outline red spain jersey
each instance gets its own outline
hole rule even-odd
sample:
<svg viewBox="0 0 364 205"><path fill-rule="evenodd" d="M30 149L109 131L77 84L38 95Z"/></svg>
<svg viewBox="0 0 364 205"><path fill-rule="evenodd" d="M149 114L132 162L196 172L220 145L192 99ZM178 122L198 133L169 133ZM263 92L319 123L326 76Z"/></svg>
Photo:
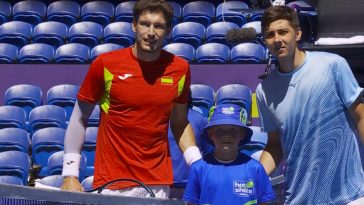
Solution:
<svg viewBox="0 0 364 205"><path fill-rule="evenodd" d="M163 50L158 60L150 63L139 60L133 56L131 47L103 54L96 58L91 65L78 94L78 100L93 103L99 102L102 111L100 118L95 159L94 182L93 186L97 187L117 178L127 178L136 179L148 185L172 184L173 176L167 136L168 125L172 107L174 103L187 104L190 82L190 71L187 61ZM137 185L130 183L122 183L107 188L118 189Z"/></svg>

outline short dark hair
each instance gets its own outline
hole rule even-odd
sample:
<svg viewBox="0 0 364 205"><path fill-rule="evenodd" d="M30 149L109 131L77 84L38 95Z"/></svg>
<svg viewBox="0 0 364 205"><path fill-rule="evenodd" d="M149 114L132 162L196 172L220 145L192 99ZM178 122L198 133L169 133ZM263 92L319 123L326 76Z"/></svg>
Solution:
<svg viewBox="0 0 364 205"><path fill-rule="evenodd" d="M136 23L139 19L139 17L143 12L147 11L152 12L162 12L166 21L167 27L170 28L172 27L172 23L174 15L173 12L173 8L164 0L138 0L135 5L133 9L133 18Z"/></svg>
<svg viewBox="0 0 364 205"><path fill-rule="evenodd" d="M299 21L297 13L291 8L287 6L272 6L265 10L262 17L261 22L261 28L263 35L265 32L269 27L272 22L279 20L287 20L292 27L296 29L299 28Z"/></svg>

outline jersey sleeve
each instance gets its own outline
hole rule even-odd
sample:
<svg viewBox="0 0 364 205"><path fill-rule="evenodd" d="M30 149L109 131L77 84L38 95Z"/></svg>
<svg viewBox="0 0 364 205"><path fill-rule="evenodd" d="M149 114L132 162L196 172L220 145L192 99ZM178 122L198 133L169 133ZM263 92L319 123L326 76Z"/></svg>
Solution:
<svg viewBox="0 0 364 205"><path fill-rule="evenodd" d="M183 196L183 200L186 202L194 204L199 204L201 189L199 182L198 175L198 171L196 167L196 166L200 160L199 160L194 163L191 166L189 174L188 181L185 192Z"/></svg>
<svg viewBox="0 0 364 205"><path fill-rule="evenodd" d="M90 66L86 76L80 88L80 90L77 96L79 100L90 103L95 103L99 101L103 94L105 85L104 82L104 68L103 64L102 59L98 57L94 60Z"/></svg>
<svg viewBox="0 0 364 205"><path fill-rule="evenodd" d="M350 68L350 67L345 59L341 57L339 57L339 59L336 63L334 69L334 74L336 79L336 83L338 91L339 96L346 107L349 108L358 97L361 93L363 89L359 86Z"/></svg>
<svg viewBox="0 0 364 205"><path fill-rule="evenodd" d="M190 69L188 64L187 63L187 68L185 74L182 76L181 77L178 82L178 96L176 100L175 99L175 103L182 104L188 104L189 102L189 98L190 92L189 92L191 81Z"/></svg>
<svg viewBox="0 0 364 205"><path fill-rule="evenodd" d="M269 178L266 173L263 167L261 166L260 165L257 171L257 177L256 175L257 184L257 196L258 204L265 202L271 201L275 199L276 197L275 193L272 188Z"/></svg>
<svg viewBox="0 0 364 205"><path fill-rule="evenodd" d="M268 132L280 130L276 123L274 123L274 119L269 109L265 99L261 84L259 84L256 90L256 94L258 107L260 124L263 129L264 132Z"/></svg>

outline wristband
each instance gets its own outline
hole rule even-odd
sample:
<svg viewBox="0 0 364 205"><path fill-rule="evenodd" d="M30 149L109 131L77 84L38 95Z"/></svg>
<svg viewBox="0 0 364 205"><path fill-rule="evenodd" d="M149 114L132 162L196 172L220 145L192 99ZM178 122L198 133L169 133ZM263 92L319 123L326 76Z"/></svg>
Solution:
<svg viewBox="0 0 364 205"><path fill-rule="evenodd" d="M198 147L196 146L192 146L188 147L184 152L183 155L186 162L189 166L194 162L202 158L202 156Z"/></svg>
<svg viewBox="0 0 364 205"><path fill-rule="evenodd" d="M62 176L74 176L79 177L79 169L81 157L81 155L76 153L68 153L63 155L63 165Z"/></svg>

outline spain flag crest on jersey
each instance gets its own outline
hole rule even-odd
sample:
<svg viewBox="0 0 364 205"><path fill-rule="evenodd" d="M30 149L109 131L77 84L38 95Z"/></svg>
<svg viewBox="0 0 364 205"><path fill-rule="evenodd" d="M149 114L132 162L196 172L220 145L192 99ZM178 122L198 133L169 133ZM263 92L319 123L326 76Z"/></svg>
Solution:
<svg viewBox="0 0 364 205"><path fill-rule="evenodd" d="M164 76L162 77L161 78L161 84L164 85L173 85L173 78L172 77Z"/></svg>

